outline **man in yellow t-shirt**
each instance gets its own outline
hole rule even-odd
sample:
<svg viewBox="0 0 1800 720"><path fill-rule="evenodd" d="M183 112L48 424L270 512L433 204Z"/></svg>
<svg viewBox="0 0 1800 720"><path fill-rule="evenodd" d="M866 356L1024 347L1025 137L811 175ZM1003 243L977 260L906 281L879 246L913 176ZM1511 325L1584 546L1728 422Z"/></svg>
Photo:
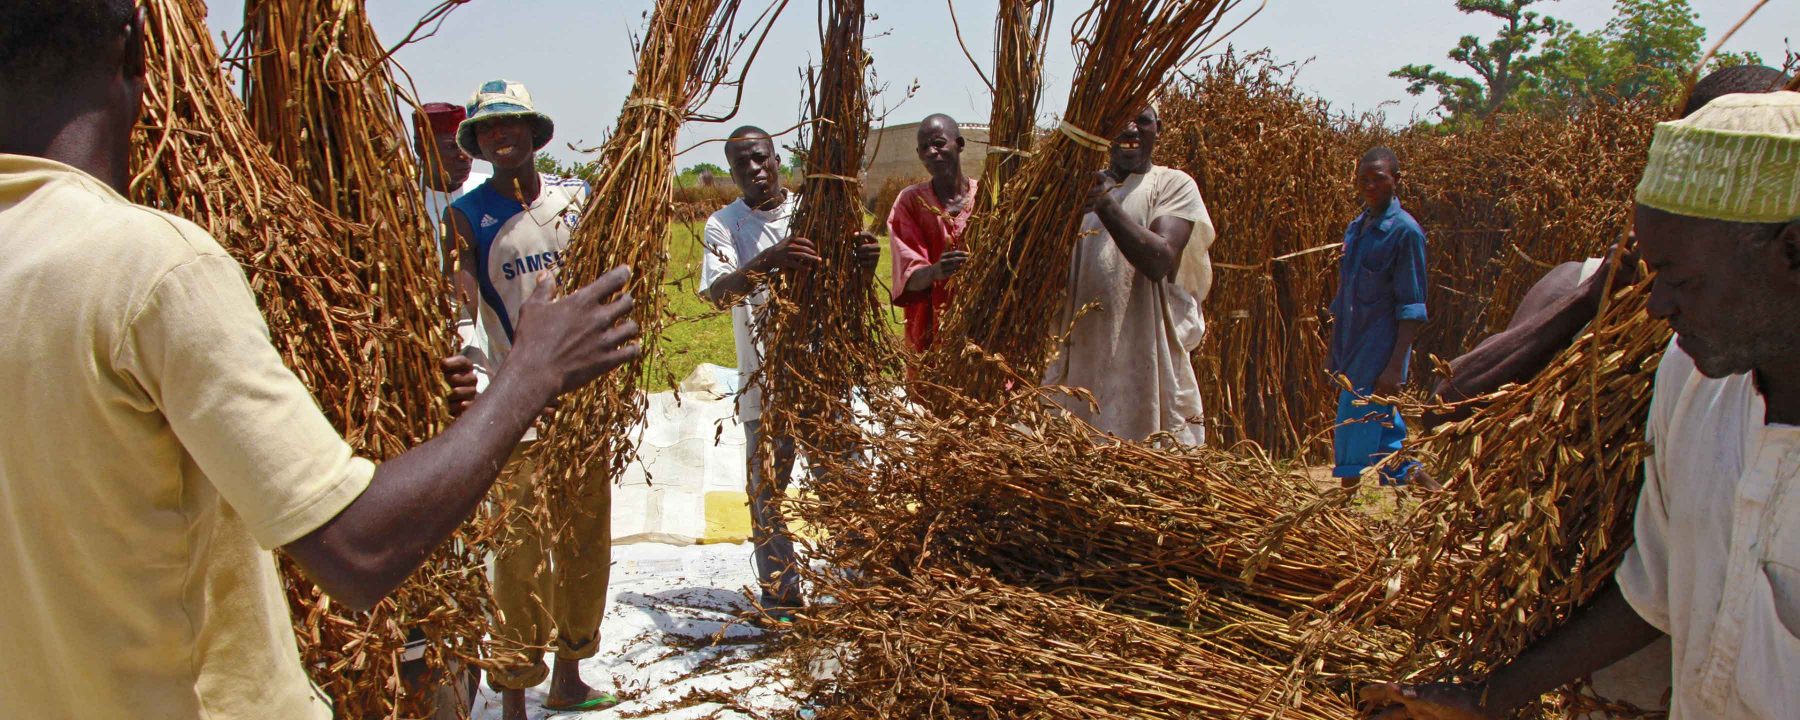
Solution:
<svg viewBox="0 0 1800 720"><path fill-rule="evenodd" d="M555 302L553 282L544 282L523 309L507 369L443 436L378 466L354 456L277 354L239 265L201 227L124 199L131 135L145 86L144 20L130 0L10 0L0 4L0 286L7 290L0 326L10 351L0 358L0 428L0 668L0 718L330 718L330 704L315 695L302 669L271 551L281 547L334 599L355 609L371 606L398 585L475 508L524 431L547 403L637 355L629 296L613 299L627 278L623 268Z"/></svg>

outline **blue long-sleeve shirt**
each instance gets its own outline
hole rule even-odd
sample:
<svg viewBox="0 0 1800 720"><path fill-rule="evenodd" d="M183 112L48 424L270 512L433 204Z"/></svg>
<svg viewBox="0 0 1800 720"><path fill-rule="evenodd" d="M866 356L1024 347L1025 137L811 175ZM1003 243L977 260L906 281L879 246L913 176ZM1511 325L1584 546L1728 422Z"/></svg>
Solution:
<svg viewBox="0 0 1800 720"><path fill-rule="evenodd" d="M1427 321L1425 236L1420 226L1395 198L1382 210L1365 209L1345 230L1338 291L1330 306L1334 322L1328 370L1346 375L1359 392L1370 392L1392 355L1400 321Z"/></svg>

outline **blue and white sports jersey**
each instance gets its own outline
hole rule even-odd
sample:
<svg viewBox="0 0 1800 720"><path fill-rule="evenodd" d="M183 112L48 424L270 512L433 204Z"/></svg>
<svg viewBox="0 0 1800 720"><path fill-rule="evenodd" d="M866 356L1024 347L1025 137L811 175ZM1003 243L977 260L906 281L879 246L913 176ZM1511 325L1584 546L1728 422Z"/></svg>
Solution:
<svg viewBox="0 0 1800 720"><path fill-rule="evenodd" d="M587 197L588 186L580 180L542 174L540 195L528 208L492 188L492 180L464 194L450 205L466 219L473 233L473 273L478 282L481 325L488 337L489 372L500 370L510 349L520 307L535 289L537 272L558 269Z"/></svg>

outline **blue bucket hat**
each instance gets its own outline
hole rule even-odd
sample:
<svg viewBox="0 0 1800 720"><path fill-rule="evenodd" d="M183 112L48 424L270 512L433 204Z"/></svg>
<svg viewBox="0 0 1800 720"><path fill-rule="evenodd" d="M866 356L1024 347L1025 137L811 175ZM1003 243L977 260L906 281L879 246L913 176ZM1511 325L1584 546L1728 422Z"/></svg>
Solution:
<svg viewBox="0 0 1800 720"><path fill-rule="evenodd" d="M475 126L482 121L506 117L520 117L529 119L533 124L534 150L540 150L550 142L554 132L554 123L549 117L535 110L529 93L523 84L508 80L494 80L481 85L467 105L467 118L459 124L456 138L458 145L472 157L484 159L475 140Z"/></svg>

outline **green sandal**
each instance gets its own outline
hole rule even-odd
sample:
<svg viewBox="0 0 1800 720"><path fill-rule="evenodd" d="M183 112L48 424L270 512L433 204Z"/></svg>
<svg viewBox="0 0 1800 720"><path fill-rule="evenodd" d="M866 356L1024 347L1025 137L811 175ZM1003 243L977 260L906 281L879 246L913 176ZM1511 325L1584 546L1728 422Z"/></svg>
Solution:
<svg viewBox="0 0 1800 720"><path fill-rule="evenodd" d="M597 697L590 698L578 704L567 706L553 707L546 703L542 708L551 712L568 712L585 711L605 709L618 705L621 701L611 693L603 693Z"/></svg>

